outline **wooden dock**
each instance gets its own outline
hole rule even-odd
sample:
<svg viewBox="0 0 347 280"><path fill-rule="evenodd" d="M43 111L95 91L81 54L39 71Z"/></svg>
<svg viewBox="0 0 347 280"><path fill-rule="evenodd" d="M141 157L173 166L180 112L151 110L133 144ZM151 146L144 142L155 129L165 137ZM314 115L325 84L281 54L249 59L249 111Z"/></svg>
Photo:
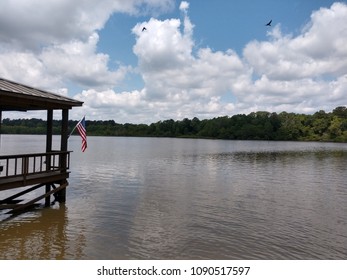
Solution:
<svg viewBox="0 0 347 280"><path fill-rule="evenodd" d="M51 194L59 202L65 202L66 198L66 188L68 184L70 161L70 151L68 151L68 114L69 110L76 106L82 106L83 102L55 94L35 88L0 78L0 138L1 136L1 121L3 111L10 111L47 110L46 144L44 153L9 155L0 155L0 209L10 209L10 213L22 211L36 205L37 202L43 199L45 200L45 206L49 206ZM60 151L52 151L53 125L53 110L61 110L62 121L61 122L61 136ZM45 186L45 192L35 198L26 201L22 196ZM1 198L1 193L6 190L20 191L5 198Z"/></svg>

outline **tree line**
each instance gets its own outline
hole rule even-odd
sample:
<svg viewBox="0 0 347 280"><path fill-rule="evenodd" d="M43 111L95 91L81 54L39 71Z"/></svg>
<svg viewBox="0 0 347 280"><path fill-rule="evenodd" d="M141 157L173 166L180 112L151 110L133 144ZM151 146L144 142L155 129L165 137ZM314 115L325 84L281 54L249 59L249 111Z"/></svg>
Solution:
<svg viewBox="0 0 347 280"><path fill-rule="evenodd" d="M329 113L321 110L311 115L307 114L289 113L285 112L277 113L272 113L264 111L253 112L249 114L239 114L231 116L223 116L210 119L199 120L198 118L178 120L171 119L149 124L133 124L129 123L121 124L117 123L113 120L101 121L86 121L87 133L88 136L124 136L147 137L179 137L224 139L247 140L277 140L322 141L347 142L347 108L343 106L339 106ZM46 134L46 121L39 119L9 119L7 118L3 120L1 127L1 133L6 134ZM53 134L60 134L61 121L53 120ZM69 130L71 131L78 121L69 121Z"/></svg>

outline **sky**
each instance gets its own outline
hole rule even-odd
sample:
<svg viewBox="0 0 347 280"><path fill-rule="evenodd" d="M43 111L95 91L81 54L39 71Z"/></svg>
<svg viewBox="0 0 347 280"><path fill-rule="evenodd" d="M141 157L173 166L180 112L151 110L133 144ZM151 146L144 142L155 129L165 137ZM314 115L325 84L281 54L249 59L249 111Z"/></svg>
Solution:
<svg viewBox="0 0 347 280"><path fill-rule="evenodd" d="M320 110L331 111L338 106L347 106L347 2L324 0L192 0L186 1L162 0L2 0L0 12L0 77L67 96L84 102L83 107L70 110L70 119L78 120L85 115L87 120L113 120L118 123L150 123L170 119L179 120L196 117L203 119L262 111L279 113L283 111L310 114ZM44 112L25 113L6 112L2 116L11 118L46 117ZM271 26L265 26L271 20Z"/></svg>

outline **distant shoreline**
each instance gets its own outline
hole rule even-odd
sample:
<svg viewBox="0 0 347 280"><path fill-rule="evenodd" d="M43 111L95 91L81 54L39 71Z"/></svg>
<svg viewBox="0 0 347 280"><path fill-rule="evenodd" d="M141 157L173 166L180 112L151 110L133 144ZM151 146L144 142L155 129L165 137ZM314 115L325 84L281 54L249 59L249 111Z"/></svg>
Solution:
<svg viewBox="0 0 347 280"><path fill-rule="evenodd" d="M172 139L176 139L209 140L215 140L236 141L259 141L280 142L307 142L328 143L339 143L344 144L342 143L347 143L347 141L341 141L317 140L277 140L255 139L232 139L214 138L190 136L171 136L173 137L167 136L134 136L116 135L118 136L110 135L89 135L86 137L104 137L117 138L115 137L124 138L155 138ZM8 134L4 133L1 135L6 135L10 136L12 135L41 136L45 136L45 134L34 134L26 133ZM78 135L73 133L72 137L81 137ZM54 136L59 136L59 134L54 134Z"/></svg>
<svg viewBox="0 0 347 280"><path fill-rule="evenodd" d="M117 123L113 120L101 121L96 121L86 120L87 135L91 136L157 137L178 138L209 139L238 140L259 140L282 141L303 141L336 142L347 143L347 107L341 106L328 113L322 110L311 115L283 112L278 114L261 111L248 114L240 114L232 116L224 116L211 119L200 120L197 118L190 119L186 118L182 120L175 121L171 119L150 124L132 124L128 123L122 124ZM36 134L34 135L46 134L46 121L39 119L15 119L13 120L5 118L1 125L1 134ZM61 121L53 120L53 134L60 134ZM69 121L69 132L77 123L77 121Z"/></svg>

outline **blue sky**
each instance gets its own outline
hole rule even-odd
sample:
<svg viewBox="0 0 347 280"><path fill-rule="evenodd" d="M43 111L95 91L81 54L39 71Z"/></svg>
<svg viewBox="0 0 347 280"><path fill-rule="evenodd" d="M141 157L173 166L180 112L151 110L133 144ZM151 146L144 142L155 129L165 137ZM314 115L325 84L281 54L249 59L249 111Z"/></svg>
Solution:
<svg viewBox="0 0 347 280"><path fill-rule="evenodd" d="M347 105L347 50L347 6L345 1L339 2L324 0L267 0L261 1L239 0L194 0L186 1L164 0L87 0L83 1L53 0L49 1L27 0L4 0L0 14L0 76L12 80L66 95L84 102L83 108L73 109L70 118L77 119L84 115L89 119L114 120L120 123L149 123L167 119L178 119L197 117L201 119L256 111L312 113L322 109L330 112L334 107ZM16 113L10 113L8 117L24 117ZM272 27L264 26L271 19ZM141 32L143 25L148 29Z"/></svg>
<svg viewBox="0 0 347 280"><path fill-rule="evenodd" d="M203 0L190 0L189 17L195 26L194 31L194 38L199 47L209 47L215 50L219 50L224 51L231 48L241 54L243 49L248 42L252 40L266 40L266 32L269 30L263 26L272 18L274 24L281 24L283 32L296 34L299 33L301 28L309 22L311 13L315 10L321 7L330 7L335 1L323 0L302 0L298 1L292 0L269 0L265 1L243 0L215 0L211 1ZM138 23L146 21L152 16L134 16L127 14L116 13L110 17L104 28L100 32L100 41L98 47L98 51L109 53L116 59L125 63L133 64L137 64L137 59L131 50L136 40L130 30ZM181 13L178 8L181 1L174 1L175 5L175 9L158 16L159 19L164 20L168 18L181 18Z"/></svg>

